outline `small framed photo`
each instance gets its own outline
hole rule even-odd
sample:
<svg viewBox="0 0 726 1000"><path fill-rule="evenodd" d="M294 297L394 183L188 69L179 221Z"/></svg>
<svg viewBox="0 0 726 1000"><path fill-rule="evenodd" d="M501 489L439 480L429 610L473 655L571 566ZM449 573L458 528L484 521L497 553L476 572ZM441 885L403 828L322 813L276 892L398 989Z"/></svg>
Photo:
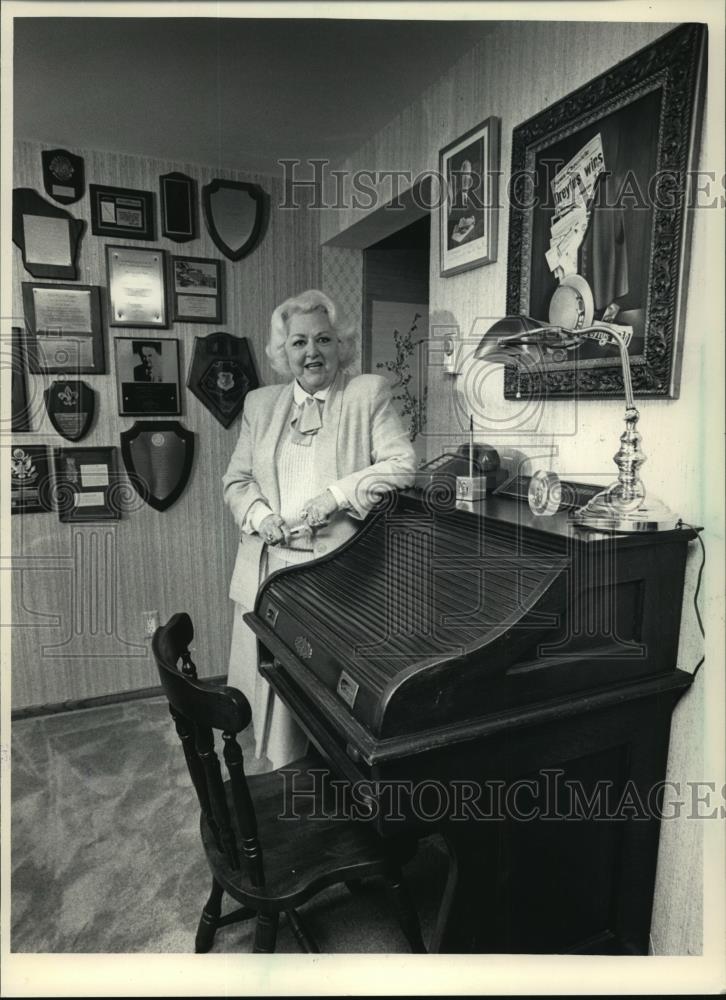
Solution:
<svg viewBox="0 0 726 1000"><path fill-rule="evenodd" d="M116 337L115 342L116 366L119 412L123 416L163 416L180 414L179 340L175 339L160 339L136 337Z"/></svg>
<svg viewBox="0 0 726 1000"><path fill-rule="evenodd" d="M105 374L106 364L100 286L22 282L22 290L27 335L26 350L29 371L35 373L72 374Z"/></svg>
<svg viewBox="0 0 726 1000"><path fill-rule="evenodd" d="M45 513L54 510L53 498L54 492L49 447L45 445L17 445L13 443L10 448L11 456L11 470L10 485L12 514Z"/></svg>
<svg viewBox="0 0 726 1000"><path fill-rule="evenodd" d="M93 234L99 236L120 237L151 241L156 239L155 210L154 193L146 191L90 184L89 189L91 205L91 226Z"/></svg>
<svg viewBox="0 0 726 1000"><path fill-rule="evenodd" d="M172 321L219 324L223 322L223 264L220 260L171 255Z"/></svg>
<svg viewBox="0 0 726 1000"><path fill-rule="evenodd" d="M54 450L55 482L55 493L60 522L90 522L120 519L120 508L117 502L121 495L118 489L119 481L115 463L115 447L79 447L59 448Z"/></svg>
<svg viewBox="0 0 726 1000"><path fill-rule="evenodd" d="M439 154L439 177L444 189L439 208L440 273L444 277L497 261L499 143L501 119L490 117L442 149Z"/></svg>
<svg viewBox="0 0 726 1000"><path fill-rule="evenodd" d="M164 250L112 245L105 247L108 284L108 322L110 326L141 328L155 328L166 329L168 325L165 276L166 254Z"/></svg>

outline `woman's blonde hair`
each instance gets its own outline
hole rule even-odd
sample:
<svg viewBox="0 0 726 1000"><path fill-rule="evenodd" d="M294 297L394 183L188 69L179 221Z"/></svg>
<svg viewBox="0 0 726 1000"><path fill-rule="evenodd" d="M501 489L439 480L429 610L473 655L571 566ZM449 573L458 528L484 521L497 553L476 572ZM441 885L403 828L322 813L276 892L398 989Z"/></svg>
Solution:
<svg viewBox="0 0 726 1000"><path fill-rule="evenodd" d="M288 376L292 374L285 350L285 343L289 334L289 321L295 313L310 313L319 310L326 314L332 331L336 335L339 342L339 360L341 368L347 367L355 359L356 339L353 331L342 325L339 309L332 299L319 290L311 289L286 300L273 311L271 319L269 340L265 350L274 370L279 374Z"/></svg>

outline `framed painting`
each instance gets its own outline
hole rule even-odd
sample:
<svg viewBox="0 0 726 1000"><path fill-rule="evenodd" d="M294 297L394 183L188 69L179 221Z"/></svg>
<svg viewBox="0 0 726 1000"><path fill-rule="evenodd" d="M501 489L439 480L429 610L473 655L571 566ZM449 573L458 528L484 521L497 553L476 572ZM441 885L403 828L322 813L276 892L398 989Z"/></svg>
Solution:
<svg viewBox="0 0 726 1000"><path fill-rule="evenodd" d="M691 220L705 77L706 27L685 23L513 129L506 311L576 331L600 320L617 325L628 342L634 392L641 396L677 396ZM544 361L535 374L519 371L512 365L505 370L505 397L621 397L624 390L618 349L590 341L567 352L565 360Z"/></svg>

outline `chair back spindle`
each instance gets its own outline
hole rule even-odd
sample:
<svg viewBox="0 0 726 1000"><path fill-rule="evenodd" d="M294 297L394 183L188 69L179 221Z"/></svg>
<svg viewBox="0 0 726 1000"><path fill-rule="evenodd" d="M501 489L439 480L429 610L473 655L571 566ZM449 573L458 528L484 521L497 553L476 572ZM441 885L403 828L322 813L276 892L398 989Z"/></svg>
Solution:
<svg viewBox="0 0 726 1000"><path fill-rule="evenodd" d="M234 810L241 837L242 852L247 864L249 874L252 885L259 887L264 886L264 873L261 847L258 837L256 816L244 772L242 751L237 742L234 733L223 732L224 748L223 752L230 779Z"/></svg>
<svg viewBox="0 0 726 1000"><path fill-rule="evenodd" d="M264 887L264 866L257 830L257 821L244 770L243 753L235 737L248 726L251 719L250 705L244 695L234 688L211 686L198 679L196 666L189 653L189 645L193 638L193 626L187 614L177 614L155 632L152 648L160 678L183 750L189 774L201 808L218 849L224 853L231 868L238 871L241 857L246 865L251 883L258 887ZM222 733L224 758L229 780L229 802L214 742L214 730ZM239 835L239 844L235 832L235 824Z"/></svg>
<svg viewBox="0 0 726 1000"><path fill-rule="evenodd" d="M219 829L213 814L204 769L196 748L194 731L186 719L170 705L169 710L182 746L188 770L201 807L219 850L223 850Z"/></svg>

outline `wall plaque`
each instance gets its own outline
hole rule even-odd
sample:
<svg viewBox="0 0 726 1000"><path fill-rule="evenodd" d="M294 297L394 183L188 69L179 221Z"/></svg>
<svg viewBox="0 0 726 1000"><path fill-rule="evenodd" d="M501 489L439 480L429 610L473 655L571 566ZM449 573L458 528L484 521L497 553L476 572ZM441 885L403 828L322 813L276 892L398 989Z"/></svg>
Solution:
<svg viewBox="0 0 726 1000"><path fill-rule="evenodd" d="M89 188L91 207L91 227L93 235L152 241L156 238L154 193L141 190L110 187L91 184Z"/></svg>
<svg viewBox="0 0 726 1000"><path fill-rule="evenodd" d="M129 416L152 415L166 416L180 414L179 353L179 341L175 339L133 338L115 337L117 383L120 414Z"/></svg>
<svg viewBox="0 0 726 1000"><path fill-rule="evenodd" d="M92 522L119 519L121 514L119 502L121 495L114 459L115 448L106 446L93 447L59 448L54 451L55 477L55 499L60 521L65 522Z"/></svg>
<svg viewBox="0 0 726 1000"><path fill-rule="evenodd" d="M160 176L161 212L162 236L179 243L187 242L196 238L198 231L197 185L193 179L179 172L174 172Z"/></svg>
<svg viewBox="0 0 726 1000"><path fill-rule="evenodd" d="M11 432L28 432L32 431L30 416L31 409L28 389L26 364L22 329L13 326L12 330L11 353Z"/></svg>
<svg viewBox="0 0 726 1000"><path fill-rule="evenodd" d="M110 326L128 326L136 328L154 327L163 329L168 327L166 300L165 255L164 250L112 245L105 247L108 282L108 322Z"/></svg>
<svg viewBox="0 0 726 1000"><path fill-rule="evenodd" d="M194 433L186 429L177 421L137 421L130 429L121 433L121 451L125 467L131 483L144 501L158 511L164 511L180 497L190 477L194 453Z"/></svg>
<svg viewBox="0 0 726 1000"><path fill-rule="evenodd" d="M29 370L35 373L74 374L102 374L106 372L104 339L99 286L22 282L23 301L27 331L27 358Z"/></svg>
<svg viewBox="0 0 726 1000"><path fill-rule="evenodd" d="M172 320L182 322L207 323L222 323L224 290L223 279L223 264L221 260L171 255L171 280Z"/></svg>
<svg viewBox="0 0 726 1000"><path fill-rule="evenodd" d="M83 196L85 189L84 162L83 158L63 149L42 150L41 156L42 160L44 185L46 193L55 200L63 204L69 204L77 201Z"/></svg>
<svg viewBox="0 0 726 1000"><path fill-rule="evenodd" d="M81 239L86 225L84 221L76 219L66 211L42 198L35 190L28 188L15 188L13 193L12 240L21 250L24 268L34 277L76 280L78 276L76 264Z"/></svg>
<svg viewBox="0 0 726 1000"><path fill-rule="evenodd" d="M10 480L11 504L11 514L48 512L53 510L53 486L50 461L50 449L45 445L28 445L18 446L14 444L11 447L11 476Z"/></svg>
<svg viewBox="0 0 726 1000"><path fill-rule="evenodd" d="M208 232L217 247L225 256L234 261L240 260L254 249L261 237L268 199L261 187L252 183L216 179L202 188L203 211Z"/></svg>
<svg viewBox="0 0 726 1000"><path fill-rule="evenodd" d="M193 355L187 378L187 386L226 429L242 410L247 393L259 385L247 339L236 337L224 331L207 335L207 337L195 337Z"/></svg>
<svg viewBox="0 0 726 1000"><path fill-rule="evenodd" d="M66 381L54 381L44 393L45 406L50 422L59 435L71 441L80 440L87 434L92 424L95 411L95 392L86 382L75 380Z"/></svg>

